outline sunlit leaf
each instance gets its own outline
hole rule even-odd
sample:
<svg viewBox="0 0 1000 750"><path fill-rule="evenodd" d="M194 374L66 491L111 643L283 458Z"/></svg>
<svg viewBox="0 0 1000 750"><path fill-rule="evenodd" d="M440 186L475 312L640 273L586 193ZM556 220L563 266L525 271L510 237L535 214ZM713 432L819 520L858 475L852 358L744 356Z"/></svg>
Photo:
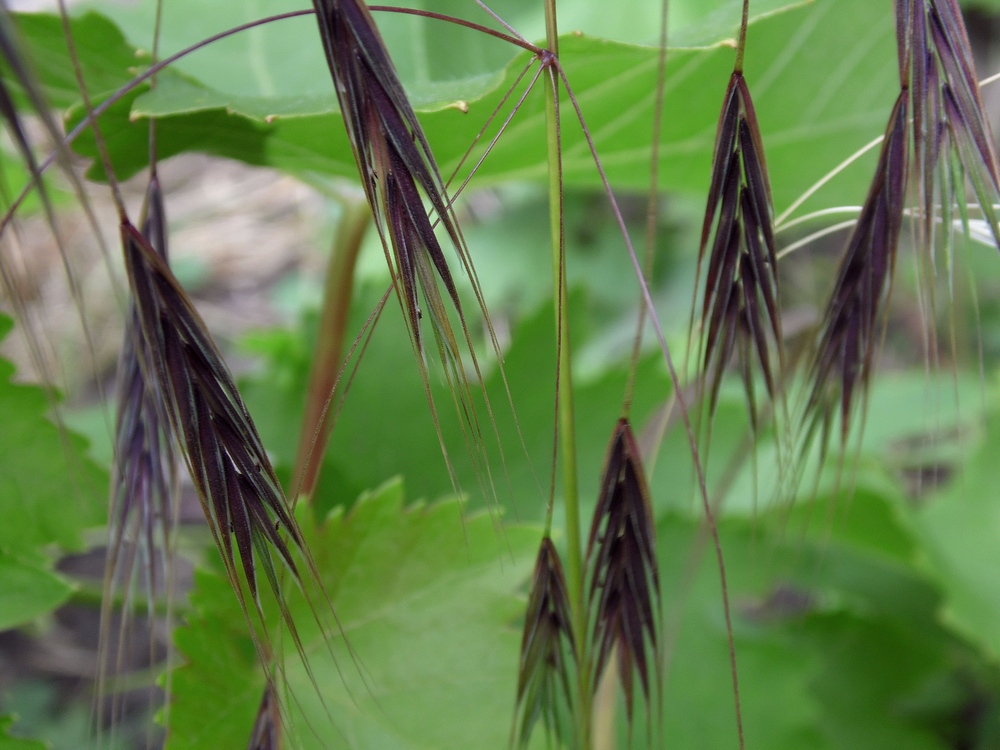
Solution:
<svg viewBox="0 0 1000 750"><path fill-rule="evenodd" d="M538 539L537 531L508 525L501 537L487 514L463 516L456 501L403 508L403 484L394 482L360 499L347 516L335 511L319 528L303 513L303 532L364 676L359 676L340 641L331 644L343 670L338 673L302 599L291 597L290 606L336 728L331 725L290 647L285 667L294 699L283 708L290 713L287 729L304 747L395 748L501 748L507 743L514 700L519 639L516 623L525 603L515 593L528 575ZM224 577L201 572L191 599L197 611L177 636L177 643L189 663L173 675L174 697L167 748L213 748L243 745L254 724L265 683L239 609Z"/></svg>

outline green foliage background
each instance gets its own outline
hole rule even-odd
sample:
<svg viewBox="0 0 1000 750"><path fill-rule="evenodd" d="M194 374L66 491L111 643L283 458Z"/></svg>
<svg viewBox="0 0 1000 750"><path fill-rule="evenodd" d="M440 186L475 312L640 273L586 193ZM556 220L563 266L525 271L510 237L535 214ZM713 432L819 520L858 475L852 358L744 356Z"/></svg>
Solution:
<svg viewBox="0 0 1000 750"><path fill-rule="evenodd" d="M327 649L305 601L292 602L323 702L290 647L285 655L293 740L305 747L495 749L506 746L512 713L523 588L540 533L551 460L554 358L545 201L534 185L546 171L542 93L534 91L473 184L498 189L504 211L467 222L469 240L491 309L511 327L505 369L518 416L513 422L496 366L487 374L486 391L496 409L500 445L489 447L496 497L468 459L458 421L442 408L442 430L465 500L455 499L397 308L385 312L337 421L314 511L300 513L321 575L354 654L336 637ZM984 376L901 368L874 383L867 426L846 473L821 465L792 505L775 492L774 437L764 434L755 461L745 452L746 411L737 390L723 389L708 480L721 514L748 748L937 750L1000 747L1000 486L993 474L1000 438L995 362ZM355 171L311 18L258 29L197 52L113 106L101 121L119 178L147 166L147 118L155 118L162 157L195 150L285 171L330 192ZM829 169L881 132L897 86L891 4L859 0L754 3L747 60L779 213ZM10 383L10 366L0 371L0 629L35 626L73 594L74 584L52 571L60 555L85 548L105 519L107 472L87 457L83 442L45 417L52 405L42 389ZM658 528L667 660L661 735L671 749L736 747L732 690L718 579L694 497L690 458L682 431L670 425L650 470ZM694 229L707 179L718 109L731 66L740 2L673 1L660 185L672 195L653 289L669 339L682 348L693 275ZM598 180L578 129L567 114L564 144L574 347L581 376L576 386L582 495L592 505L608 436L620 409L637 288L609 215L592 194ZM610 15L603 4L572 0L560 4L563 38L561 59L616 190L643 191L648 183L658 2L627 0ZM181 659L173 675L167 746L171 749L244 747L265 679L235 599L212 556L201 564L175 640ZM445 174L453 168L528 58L466 30L388 14L378 18ZM291 471L316 329L316 311L304 304L293 328L256 333L241 343L261 364L242 384L247 402L283 477ZM79 9L72 24L90 94L99 102L128 81L150 59L151 3ZM161 52L164 56L239 22L300 7L293 2L166 2ZM18 22L50 99L74 125L83 113L55 16L22 14ZM634 420L640 429L653 425L671 390L658 354L641 361ZM860 203L866 190L874 155L848 168L802 210ZM364 258L349 331L360 331L389 278ZM529 39L544 34L540 2L505 0L493 8ZM484 21L468 4L442 0L427 7ZM28 750L38 743L9 737L3 720L0 750ZM914 485L927 468L940 469L947 481ZM74 148L93 159L94 142L84 135ZM435 380L435 400L447 406L450 397ZM628 214L640 237L641 210Z"/></svg>

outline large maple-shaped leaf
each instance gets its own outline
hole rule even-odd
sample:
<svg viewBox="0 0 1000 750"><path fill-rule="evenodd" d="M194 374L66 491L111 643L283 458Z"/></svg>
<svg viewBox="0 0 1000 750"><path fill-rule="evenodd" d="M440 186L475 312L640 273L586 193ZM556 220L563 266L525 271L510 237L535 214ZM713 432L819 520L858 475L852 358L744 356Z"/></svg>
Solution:
<svg viewBox="0 0 1000 750"><path fill-rule="evenodd" d="M160 157L186 151L203 151L307 175L356 177L356 169L330 83L319 81L319 40L304 18L252 31L188 59L183 70L162 75L154 92L141 87L102 118L104 135L119 177L126 177L146 165L147 153L145 117L157 117ZM755 96L778 211L843 159L881 131L897 85L891 8L868 0L818 0L812 3L753 2L746 71ZM559 56L583 109L613 185L643 190L648 186L658 50L634 42L652 40L655 23L643 21L660 4L645 1L609 14L603 2L580 0L568 4L562 29L583 31L583 36L564 35ZM453 168L529 58L475 32L427 20L380 14L379 23L443 172ZM739 17L738 3L688 1L674 14L673 43L713 45L670 50L666 75L666 112L660 150L662 188L698 192L706 190L720 96L732 69L734 51L726 41ZM512 127L480 170L481 184L512 180L543 180L547 172L544 106L541 87L530 95ZM229 11L229 3L175 8L180 19L165 25L171 50L261 13L254 2ZM568 185L599 186L586 144L565 102L564 175ZM826 204L859 202L870 176L871 159L858 162L825 188L819 200ZM496 8L530 37L540 28L516 8L539 4L512 3ZM93 23L86 38L96 66L107 65ZM641 31L623 35L619 24L594 21L610 15ZM448 12L469 13L460 3L421 4ZM97 149L92 138L79 141L78 151L94 158ZM54 74L53 86L60 87L64 75ZM476 21L489 20L473 9ZM123 84L131 70L121 69Z"/></svg>
<svg viewBox="0 0 1000 750"><path fill-rule="evenodd" d="M338 635L327 643L305 600L292 596L290 605L322 697L322 703L288 640L272 639L287 646L284 673L289 690L279 687L278 694L285 697L291 746L364 749L505 747L512 717L519 638L516 622L523 610L523 599L515 593L528 574L538 537L537 531L515 526L498 531L494 518L480 513L463 518L459 501L403 507L403 484L397 480L358 500L346 518L336 511L318 528L309 513L300 514L306 540L313 553L322 581L353 651L353 658ZM168 748L240 748L246 746L266 683L242 615L226 580L216 573L201 572L191 599L196 611L175 639L189 663L174 673Z"/></svg>

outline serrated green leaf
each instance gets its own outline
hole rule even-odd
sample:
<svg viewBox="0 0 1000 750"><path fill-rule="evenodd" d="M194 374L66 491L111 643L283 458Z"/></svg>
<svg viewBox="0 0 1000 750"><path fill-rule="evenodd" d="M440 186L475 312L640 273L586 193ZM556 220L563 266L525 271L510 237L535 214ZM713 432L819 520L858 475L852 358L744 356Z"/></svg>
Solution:
<svg viewBox="0 0 1000 750"><path fill-rule="evenodd" d="M304 512L303 530L332 604L364 674L363 680L339 637L331 640L339 665L333 665L307 603L293 596L290 605L330 716L323 709L290 644L285 668L293 696L285 701L296 743L305 747L394 748L438 748L503 747L507 740L513 708L519 635L516 625L524 600L514 594L529 572L539 532L511 525L498 534L494 519L482 514L463 516L460 504L453 500L404 508L402 483L395 481L358 500L346 518L337 511L318 528ZM223 577L202 572L190 599L197 612L175 638L189 663L174 673L168 749L239 747L250 733L265 683L236 600Z"/></svg>
<svg viewBox="0 0 1000 750"><path fill-rule="evenodd" d="M87 458L85 441L56 427L46 416L51 403L41 388L12 383L13 368L7 361L0 359L0 412L3 416L3 429L0 435L0 549L12 554L34 556L38 547L54 542L66 550L78 550L83 548L82 530L100 525L106 517L108 479L106 473ZM0 315L0 339L10 330L11 322Z"/></svg>
<svg viewBox="0 0 1000 750"><path fill-rule="evenodd" d="M72 591L72 587L63 579L46 570L44 566L18 558L0 551L0 602L4 603L0 611L0 631L18 626L54 609L66 600Z"/></svg>

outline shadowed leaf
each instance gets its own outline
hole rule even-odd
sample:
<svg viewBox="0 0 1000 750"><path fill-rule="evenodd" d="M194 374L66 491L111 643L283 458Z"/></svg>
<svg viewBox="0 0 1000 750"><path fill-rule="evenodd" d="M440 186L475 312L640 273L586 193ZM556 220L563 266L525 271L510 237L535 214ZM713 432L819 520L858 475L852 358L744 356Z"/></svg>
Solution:
<svg viewBox="0 0 1000 750"><path fill-rule="evenodd" d="M575 650L566 582L557 551L549 537L542 540L532 577L521 645L516 704L511 744L523 749L527 746L536 723L542 719L549 736L561 737L561 715L572 708L572 693L570 679L571 662L575 666Z"/></svg>
<svg viewBox="0 0 1000 750"><path fill-rule="evenodd" d="M655 527L650 496L638 448L628 422L622 418L615 427L602 477L601 488L588 540L586 559L589 577L588 608L594 663L591 678L595 689L613 653L617 652L619 673L624 691L627 715L630 725L633 718L634 684L637 679L646 705L650 708L653 679L660 688L660 662L656 619L660 610L660 590L655 547Z"/></svg>
<svg viewBox="0 0 1000 750"><path fill-rule="evenodd" d="M771 193L760 132L750 94L741 72L733 72L727 89L718 127L711 180L699 251L698 277L709 248L704 296L700 314L702 371L701 388L708 397L709 413L714 417L722 377L734 351L738 352L752 426L756 428L759 414L752 373L754 362L760 367L769 399L773 401L778 393L772 367L771 340L776 345L779 365L783 359Z"/></svg>
<svg viewBox="0 0 1000 750"><path fill-rule="evenodd" d="M908 144L908 113L909 93L905 88L899 96L889 122L875 176L860 216L841 260L833 292L822 318L820 340L810 367L811 390L806 409L806 436L809 441L820 424L825 445L839 401L841 425L841 445L845 444L850 430L858 396L864 400L884 318L884 310L890 291L905 203Z"/></svg>

